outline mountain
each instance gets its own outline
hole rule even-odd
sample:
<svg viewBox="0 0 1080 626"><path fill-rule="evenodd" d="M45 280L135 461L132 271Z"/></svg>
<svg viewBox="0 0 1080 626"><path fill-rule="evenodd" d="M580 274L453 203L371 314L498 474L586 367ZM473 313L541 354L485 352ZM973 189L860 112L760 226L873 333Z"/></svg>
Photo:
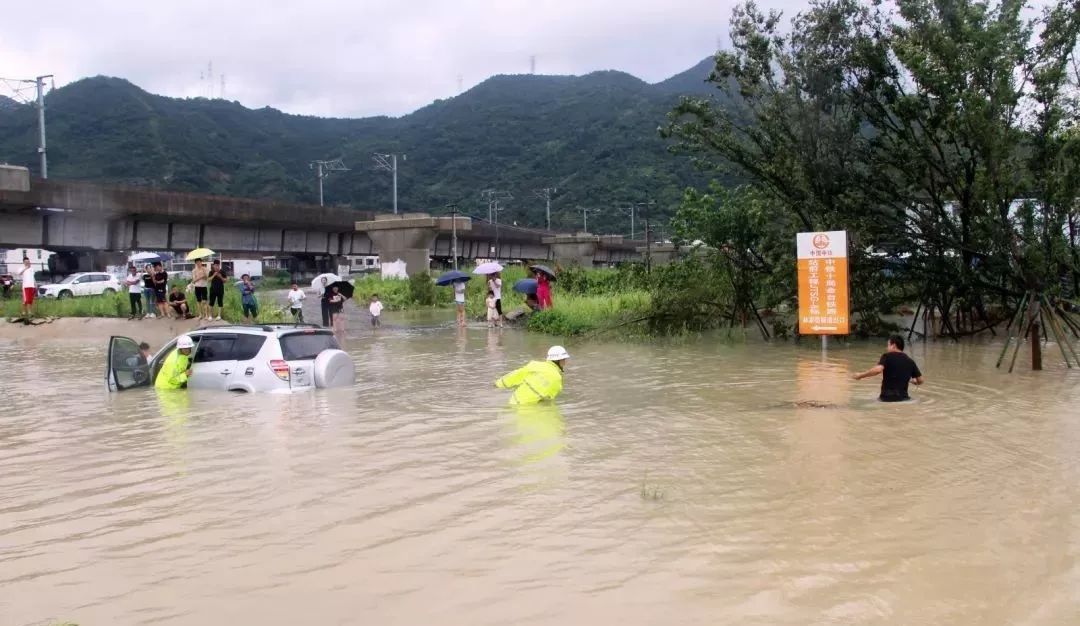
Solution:
<svg viewBox="0 0 1080 626"><path fill-rule="evenodd" d="M0 95L0 112L14 110L22 106L19 102L11 98L6 96Z"/></svg>
<svg viewBox="0 0 1080 626"><path fill-rule="evenodd" d="M125 80L106 77L87 78L49 93L47 101L50 176L176 190L306 201L318 199L311 160L341 157L350 170L331 174L324 182L326 203L380 210L391 209L391 175L374 167L372 153L399 153L399 205L402 211L437 211L454 202L466 213L487 217L487 203L481 200L481 190L498 189L512 195L501 201L500 221L540 227L544 221L543 203L533 191L547 186L559 189L552 197L553 228L580 228L582 207L602 209L589 217L590 231L629 233L629 218L614 207L620 203L657 200L656 219L670 212L685 187L705 182L685 157L671 155L656 131L681 95L717 93L704 82L713 63L709 59L661 83L650 84L623 72L603 71L581 76L498 75L455 97L441 100L398 118L337 119L290 115L270 108L252 109L225 100L177 99L150 94ZM36 168L36 117L32 107L0 108L0 160Z"/></svg>

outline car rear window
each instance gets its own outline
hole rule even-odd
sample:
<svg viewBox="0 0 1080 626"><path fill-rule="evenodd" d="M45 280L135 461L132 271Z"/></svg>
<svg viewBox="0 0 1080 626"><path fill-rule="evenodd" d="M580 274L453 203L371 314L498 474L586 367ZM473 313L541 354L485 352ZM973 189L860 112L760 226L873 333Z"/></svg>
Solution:
<svg viewBox="0 0 1080 626"><path fill-rule="evenodd" d="M328 349L339 349L339 345L334 336L331 332L307 332L303 333L292 333L281 336L280 341L284 360L308 360L316 358L321 351Z"/></svg>

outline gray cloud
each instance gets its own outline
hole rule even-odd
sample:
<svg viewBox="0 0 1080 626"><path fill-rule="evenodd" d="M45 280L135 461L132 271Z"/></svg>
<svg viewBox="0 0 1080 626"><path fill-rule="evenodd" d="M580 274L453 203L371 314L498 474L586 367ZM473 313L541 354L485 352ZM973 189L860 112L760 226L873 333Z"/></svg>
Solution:
<svg viewBox="0 0 1080 626"><path fill-rule="evenodd" d="M220 88L217 76L226 75L226 96L251 107L272 106L289 112L327 116L399 115L457 92L457 77L461 75L466 89L493 74L528 72L530 55L536 54L538 74L580 74L603 69L621 69L652 82L682 71L712 52L725 30L734 0L502 0L412 0L408 2L325 0L307 3L260 0L161 2L111 0L95 3L49 0L4 7L8 25L0 42L0 77L20 77L53 72L59 85L93 74L121 76L152 92L175 96L198 96L208 88L198 77L212 59L215 89ZM805 5L799 0L762 0L760 6L796 11Z"/></svg>

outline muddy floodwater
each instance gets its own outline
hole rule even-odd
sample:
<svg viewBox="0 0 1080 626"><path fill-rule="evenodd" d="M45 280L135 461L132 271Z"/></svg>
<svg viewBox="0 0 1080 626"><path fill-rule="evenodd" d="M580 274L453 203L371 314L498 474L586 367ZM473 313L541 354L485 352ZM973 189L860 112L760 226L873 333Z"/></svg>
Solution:
<svg viewBox="0 0 1080 626"><path fill-rule="evenodd" d="M882 345L833 346L824 358L817 347L710 339L668 343L568 343L573 357L558 406L512 411L491 380L545 351L551 340L517 331L455 330L442 318L413 323L391 314L375 335L354 319L346 347L359 364L358 386L286 397L190 391L183 401L164 401L151 389L108 395L103 387L104 340L0 344L0 624L339 624L559 625L759 624L1080 624L1080 372L1066 370L1049 345L1045 373L995 371L996 346L937 343L910 349L929 381L910 404L880 405L875 381L851 382L850 374L875 364Z"/></svg>

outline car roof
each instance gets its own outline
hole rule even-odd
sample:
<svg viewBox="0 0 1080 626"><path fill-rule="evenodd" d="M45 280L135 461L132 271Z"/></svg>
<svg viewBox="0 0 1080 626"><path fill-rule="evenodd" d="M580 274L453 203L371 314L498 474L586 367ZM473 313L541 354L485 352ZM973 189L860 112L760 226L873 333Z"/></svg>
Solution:
<svg viewBox="0 0 1080 626"><path fill-rule="evenodd" d="M296 332L316 332L320 334L331 333L331 330L314 324L303 324L273 323L271 324L236 324L205 326L200 327L190 332L235 334L236 333L259 334L274 334L279 336Z"/></svg>

